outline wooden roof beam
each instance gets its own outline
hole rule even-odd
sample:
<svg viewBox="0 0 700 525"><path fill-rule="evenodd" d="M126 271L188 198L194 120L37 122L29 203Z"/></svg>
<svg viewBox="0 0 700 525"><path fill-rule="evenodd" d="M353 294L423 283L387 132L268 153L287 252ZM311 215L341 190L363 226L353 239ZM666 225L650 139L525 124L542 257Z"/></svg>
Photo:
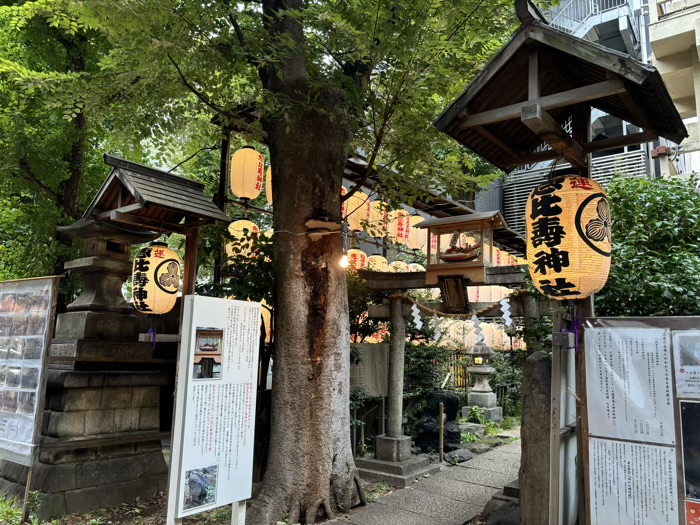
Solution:
<svg viewBox="0 0 700 525"><path fill-rule="evenodd" d="M532 105L539 105L546 111L619 94L625 91L624 83L618 79L601 82L534 99L471 115L467 115L458 128L465 129L492 124L520 117L523 108Z"/></svg>
<svg viewBox="0 0 700 525"><path fill-rule="evenodd" d="M534 104L522 107L521 118L522 123L569 161L573 165L578 168L584 168L587 166L586 155L581 145L570 137L562 127L538 104Z"/></svg>

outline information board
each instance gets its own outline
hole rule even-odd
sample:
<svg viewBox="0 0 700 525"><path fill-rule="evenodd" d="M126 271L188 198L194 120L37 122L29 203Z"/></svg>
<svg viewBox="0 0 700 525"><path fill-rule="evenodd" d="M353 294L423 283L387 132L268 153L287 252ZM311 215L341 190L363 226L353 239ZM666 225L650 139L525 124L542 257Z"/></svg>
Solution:
<svg viewBox="0 0 700 525"><path fill-rule="evenodd" d="M674 413L671 372L672 366L670 330L651 328L589 328L585 333L587 394L589 413L596 416L589 419L589 431L592 436L632 440L671 445L675 444Z"/></svg>
<svg viewBox="0 0 700 525"><path fill-rule="evenodd" d="M665 318L588 319L585 324L583 356L582 360L585 372L585 422L584 449L586 486L588 493L588 523L592 525L640 525L645 524L700 525L700 329L700 317L669 317Z"/></svg>
<svg viewBox="0 0 700 525"><path fill-rule="evenodd" d="M168 522L218 507L250 498L252 489L253 449L261 307L259 303L230 300L191 295L184 298L182 336L179 357L174 429L168 500Z"/></svg>
<svg viewBox="0 0 700 525"><path fill-rule="evenodd" d="M41 417L43 407L48 350L52 336L56 302L58 277L45 277L33 279L0 282L0 458L31 467L35 457L40 437Z"/></svg>

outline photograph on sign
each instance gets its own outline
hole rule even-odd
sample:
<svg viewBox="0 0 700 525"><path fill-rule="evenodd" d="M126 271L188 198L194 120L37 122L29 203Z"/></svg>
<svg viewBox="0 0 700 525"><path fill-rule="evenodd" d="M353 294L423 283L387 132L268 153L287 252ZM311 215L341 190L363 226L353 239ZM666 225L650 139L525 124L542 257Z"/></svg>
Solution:
<svg viewBox="0 0 700 525"><path fill-rule="evenodd" d="M589 418L589 433L593 436L670 445L676 444L674 421L675 413L672 389L672 363L670 330L659 328L585 328L585 348L586 388L588 399L588 413L596 416Z"/></svg>
<svg viewBox="0 0 700 525"><path fill-rule="evenodd" d="M692 501L685 501L685 509L686 525L700 525L700 502Z"/></svg>
<svg viewBox="0 0 700 525"><path fill-rule="evenodd" d="M685 493L686 498L700 501L700 402L680 401L680 407L682 442L683 474Z"/></svg>
<svg viewBox="0 0 700 525"><path fill-rule="evenodd" d="M261 313L261 304L200 296L186 296L184 303L182 337L179 355L177 388L168 503L168 518L181 518L250 498L252 491L253 448L258 369L258 359Z"/></svg>
<svg viewBox="0 0 700 525"><path fill-rule="evenodd" d="M685 331L674 331L673 335L674 357L676 390L678 398L700 398L700 331L696 330L687 330Z"/></svg>
<svg viewBox="0 0 700 525"><path fill-rule="evenodd" d="M619 525L636 524L679 525L678 502L678 495L676 487L676 452L674 447L643 444L592 438L589 441L589 479L591 525Z"/></svg>
<svg viewBox="0 0 700 525"><path fill-rule="evenodd" d="M37 415L40 409L39 399L43 390L42 375L46 365L45 358L53 318L52 307L55 300L55 277L0 282L0 458L27 465L31 464L39 433L37 429Z"/></svg>
<svg viewBox="0 0 700 525"><path fill-rule="evenodd" d="M216 486L218 466L213 464L212 466L189 470L185 475L185 497L184 510L187 510L202 506L209 505L216 501Z"/></svg>
<svg viewBox="0 0 700 525"><path fill-rule="evenodd" d="M221 379L223 341L223 330L212 328L197 328L196 333L196 343L194 349L194 362L192 370L192 375L193 379Z"/></svg>

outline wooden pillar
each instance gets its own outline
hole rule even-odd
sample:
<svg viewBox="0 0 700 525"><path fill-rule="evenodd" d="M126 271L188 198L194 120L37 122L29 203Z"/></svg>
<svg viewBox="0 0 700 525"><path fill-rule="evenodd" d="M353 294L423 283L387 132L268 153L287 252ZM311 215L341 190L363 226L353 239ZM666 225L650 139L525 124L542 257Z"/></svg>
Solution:
<svg viewBox="0 0 700 525"><path fill-rule="evenodd" d="M403 302L401 290L396 290L390 301L391 329L391 344L389 366L388 405L386 436L392 438L398 438L403 436L402 426L403 414L404 353L405 349L405 320L403 316Z"/></svg>

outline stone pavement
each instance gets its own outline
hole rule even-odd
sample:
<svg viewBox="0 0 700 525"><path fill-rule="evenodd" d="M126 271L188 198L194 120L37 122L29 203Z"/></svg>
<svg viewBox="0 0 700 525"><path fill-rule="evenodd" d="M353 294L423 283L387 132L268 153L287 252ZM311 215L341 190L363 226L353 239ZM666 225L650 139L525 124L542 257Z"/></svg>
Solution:
<svg viewBox="0 0 700 525"><path fill-rule="evenodd" d="M334 520L335 524L367 525L463 525L478 515L492 496L502 490L505 485L517 479L520 462L520 450L521 444L519 440L506 445L502 445L457 466L446 467L439 473L414 483L410 486L379 498L376 502L356 509Z"/></svg>

